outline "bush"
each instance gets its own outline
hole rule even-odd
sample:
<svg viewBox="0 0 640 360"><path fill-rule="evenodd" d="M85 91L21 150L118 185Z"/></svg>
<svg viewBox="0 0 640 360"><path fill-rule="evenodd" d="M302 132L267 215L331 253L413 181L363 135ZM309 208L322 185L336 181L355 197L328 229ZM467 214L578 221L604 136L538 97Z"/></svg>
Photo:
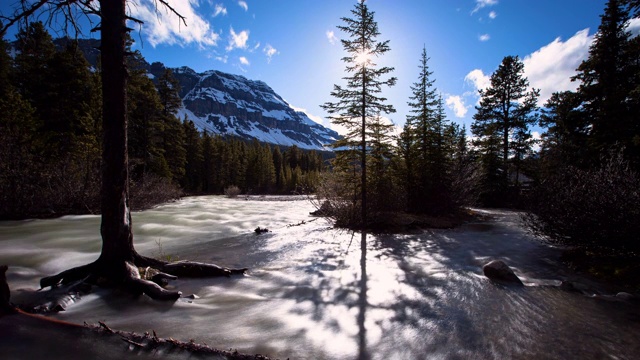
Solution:
<svg viewBox="0 0 640 360"><path fill-rule="evenodd" d="M565 167L543 181L533 190L529 200L529 213L523 216L526 226L535 233L544 236L549 242L585 248L627 253L640 250L640 242L637 237L640 232L640 179L636 173L630 169L620 153L611 155L603 161L601 167L591 170L583 170L570 166Z"/></svg>
<svg viewBox="0 0 640 360"><path fill-rule="evenodd" d="M233 185L224 189L224 194L229 198L235 198L239 195L241 194L241 189L237 186Z"/></svg>
<svg viewBox="0 0 640 360"><path fill-rule="evenodd" d="M333 172L323 173L316 191L316 197L312 201L317 210L314 214L328 218L334 222L337 227L347 227L360 222L360 212L359 189L358 182L354 179L350 182L346 182Z"/></svg>
<svg viewBox="0 0 640 360"><path fill-rule="evenodd" d="M182 195L182 190L169 180L154 174L146 174L142 180L136 182L132 182L130 186L130 199L132 210L144 210L160 204L179 199Z"/></svg>

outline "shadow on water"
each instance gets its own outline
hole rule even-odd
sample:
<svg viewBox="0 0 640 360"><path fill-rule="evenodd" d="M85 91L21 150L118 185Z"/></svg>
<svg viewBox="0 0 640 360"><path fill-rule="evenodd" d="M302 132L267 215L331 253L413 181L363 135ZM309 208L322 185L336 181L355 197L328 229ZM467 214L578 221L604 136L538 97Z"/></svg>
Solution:
<svg viewBox="0 0 640 360"><path fill-rule="evenodd" d="M366 258L367 250L367 236L366 232L361 232L361 245L360 272L361 276L359 289L358 312L357 322L358 324L358 360L366 360L370 358L367 349L366 326L365 327L366 312L368 304L367 297L367 271L366 267L367 257Z"/></svg>
<svg viewBox="0 0 640 360"><path fill-rule="evenodd" d="M597 299L581 294L567 292L549 284L575 276L559 262L560 250L540 244L519 227L517 213L499 214L489 224L470 224L454 230L427 231L416 235L374 235L360 234L360 254L339 254L329 247L317 248L307 256L300 259L299 266L305 273L304 280L284 293L283 298L294 299L299 305L308 301L313 304L311 321L317 326L327 328L342 341L331 342L331 346L346 349L337 356L324 352L324 358L385 359L390 358L410 359L441 358L454 359L477 358L571 358L577 356L588 359L611 358L631 359L640 352L640 325L638 309L631 304ZM482 265L494 259L502 259L510 265L528 286L514 287L494 284L482 275ZM303 307L292 311L304 313Z"/></svg>

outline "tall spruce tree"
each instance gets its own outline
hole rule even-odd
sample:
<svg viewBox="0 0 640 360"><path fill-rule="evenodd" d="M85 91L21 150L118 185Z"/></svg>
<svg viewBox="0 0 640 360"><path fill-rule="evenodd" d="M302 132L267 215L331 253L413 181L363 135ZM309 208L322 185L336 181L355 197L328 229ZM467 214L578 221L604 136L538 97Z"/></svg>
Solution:
<svg viewBox="0 0 640 360"><path fill-rule="evenodd" d="M411 87L412 95L408 103L411 113L407 117L403 133L401 138L406 172L405 177L409 211L423 213L439 214L450 211L453 206L450 189L450 171L448 158L452 150L447 148L448 125L441 96L438 96L432 78L433 72L429 70L426 48L423 47L420 59L418 80Z"/></svg>
<svg viewBox="0 0 640 360"><path fill-rule="evenodd" d="M423 47L420 60L418 81L411 85L412 95L408 103L411 114L407 115L404 130L404 137L407 148L405 155L407 178L406 190L409 194L409 210L419 212L429 209L427 195L429 191L428 178L431 174L431 170L427 163L433 148L435 115L437 102L436 90L434 86L435 81L430 77L434 74L429 68L426 47Z"/></svg>
<svg viewBox="0 0 640 360"><path fill-rule="evenodd" d="M185 156L186 160L185 165L185 174L181 181L182 188L189 192L202 192L203 162L204 160L202 135L193 122L185 116L183 122L183 126L185 137Z"/></svg>
<svg viewBox="0 0 640 360"><path fill-rule="evenodd" d="M606 5L594 40L589 50L589 57L582 62L572 80L581 81L577 91L581 99L580 113L590 128L589 143L594 151L592 157L596 163L600 158L601 152L615 145L624 146L637 163L640 164L640 121L638 117L640 94L640 56L640 39L632 39L628 28L629 8L624 0L609 0Z"/></svg>
<svg viewBox="0 0 640 360"><path fill-rule="evenodd" d="M367 136L367 125L379 114L387 114L395 112L394 106L385 103L387 99L380 95L383 86L393 86L396 82L396 77L382 78L394 71L393 67L379 67L374 63L374 59L384 54L390 50L389 41L378 41L379 32L377 23L374 19L374 12L370 11L364 0L360 0L351 11L353 18L342 17L343 25L337 27L347 35L348 39L340 40L347 55L341 59L346 63L345 71L349 75L343 78L346 82L346 86L335 85L331 95L337 102L328 102L321 106L328 112L333 123L346 129L347 133L344 137L333 144L334 149L349 149L336 157L336 161L351 162L359 160L360 168L360 217L359 224L364 226L367 222L367 155L368 151ZM334 166L334 169L349 168L347 163L340 166ZM357 155L358 160L348 155Z"/></svg>
<svg viewBox="0 0 640 360"><path fill-rule="evenodd" d="M537 99L539 95L539 89L529 89L529 82L524 75L524 65L517 56L506 56L499 67L491 76L489 88L479 91L481 97L479 106L475 107L477 111L473 117L472 132L477 138L475 143L481 153L481 159L485 173L485 188L483 201L489 205L497 205L505 199L510 181L510 157L512 153L512 142L517 132L527 132L530 125L536 122Z"/></svg>

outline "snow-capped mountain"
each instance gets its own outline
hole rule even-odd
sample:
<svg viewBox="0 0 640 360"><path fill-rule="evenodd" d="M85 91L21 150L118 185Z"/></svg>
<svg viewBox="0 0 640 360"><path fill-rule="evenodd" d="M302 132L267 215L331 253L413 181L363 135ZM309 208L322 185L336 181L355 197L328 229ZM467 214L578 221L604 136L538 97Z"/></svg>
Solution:
<svg viewBox="0 0 640 360"><path fill-rule="evenodd" d="M185 115L201 129L216 134L238 137L249 140L256 139L262 142L287 146L295 145L302 149L331 150L326 146L338 139L339 134L310 119L304 112L296 111L264 82L251 80L239 75L233 75L214 70L198 73L188 67L172 68L172 70L181 87L180 95L183 101L183 106L178 115L183 119ZM91 66L97 67L100 40L90 39L77 39L80 47ZM166 67L158 61L148 65L145 61L144 66L151 78L159 78L163 73ZM70 39L60 38L53 41L61 49ZM15 41L11 48L15 53Z"/></svg>
<svg viewBox="0 0 640 360"><path fill-rule="evenodd" d="M338 133L311 120L304 112L296 111L264 82L251 80L244 77L212 70L200 74L187 67L172 69L175 78L180 82L183 107L178 115L183 119L185 115L201 129L211 133L238 137L246 139L256 139L263 142L287 146L295 145L304 149L327 150L327 145L333 142L339 137ZM157 62L150 66L150 73L155 77L160 77L165 68Z"/></svg>

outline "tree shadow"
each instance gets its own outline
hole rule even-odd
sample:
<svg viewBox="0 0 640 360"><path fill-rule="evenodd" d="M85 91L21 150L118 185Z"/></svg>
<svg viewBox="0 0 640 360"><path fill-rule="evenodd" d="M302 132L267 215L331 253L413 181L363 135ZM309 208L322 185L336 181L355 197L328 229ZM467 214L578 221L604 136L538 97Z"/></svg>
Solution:
<svg viewBox="0 0 640 360"><path fill-rule="evenodd" d="M367 279L368 281L367 272L367 232L361 232L361 241L360 245L361 249L360 266L360 272L361 276L359 286L358 311L357 321L358 325L358 360L364 360L369 359L370 357L367 347L367 330L365 325L367 308L368 304L367 297Z"/></svg>
<svg viewBox="0 0 640 360"><path fill-rule="evenodd" d="M426 354L447 354L452 351L462 357L466 354L491 355L490 348L498 340L486 335L491 330L492 314L510 324L520 320L520 316L512 319L501 310L502 305L512 308L523 304L527 289L506 288L493 284L482 275L482 265L490 259L503 259L516 268L518 275L532 273L546 265L545 274L552 274L555 263L548 263L549 258L554 261L559 251L542 246L513 226L493 223L450 230L425 231L419 234L403 235L375 235L359 233L361 251L344 256L328 246L320 246L306 256L299 258L299 269L304 272L304 279L297 283L289 283L290 289L282 293L282 298L291 299L302 305L290 310L300 315L311 314L310 319L318 326L331 329L335 334L351 341L348 357L360 359L379 358L424 358ZM351 322L344 321L347 316L351 317Z"/></svg>

